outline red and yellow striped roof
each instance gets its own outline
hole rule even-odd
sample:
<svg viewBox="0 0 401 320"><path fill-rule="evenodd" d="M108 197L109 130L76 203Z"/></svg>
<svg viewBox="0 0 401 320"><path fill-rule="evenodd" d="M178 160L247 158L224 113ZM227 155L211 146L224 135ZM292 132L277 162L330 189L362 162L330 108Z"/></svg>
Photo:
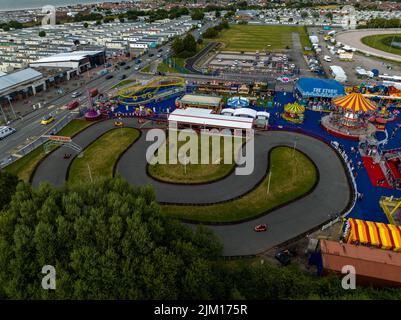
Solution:
<svg viewBox="0 0 401 320"><path fill-rule="evenodd" d="M341 97L334 99L333 98L333 103L338 106L344 109L344 110L351 111L355 113L360 111L364 112L373 111L376 109L376 105L366 98L360 93L358 93L354 92L346 96Z"/></svg>
<svg viewBox="0 0 401 320"><path fill-rule="evenodd" d="M350 218L346 221L349 225L348 231L345 238L346 242L351 243L358 243L370 246L374 246L383 249L398 251L401 251L401 227L389 224L381 223Z"/></svg>

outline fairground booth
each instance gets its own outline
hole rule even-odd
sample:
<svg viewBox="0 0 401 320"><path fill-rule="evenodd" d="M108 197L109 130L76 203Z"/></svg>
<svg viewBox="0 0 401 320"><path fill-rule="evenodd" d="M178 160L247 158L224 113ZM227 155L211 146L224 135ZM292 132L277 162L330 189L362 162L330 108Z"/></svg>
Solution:
<svg viewBox="0 0 401 320"><path fill-rule="evenodd" d="M345 95L345 91L343 86L338 81L330 79L306 78L301 78L296 82L295 93L299 103L309 109L316 111L333 111L332 99L338 97Z"/></svg>
<svg viewBox="0 0 401 320"><path fill-rule="evenodd" d="M321 122L322 127L328 132L333 135L352 140L359 140L364 137L371 136L376 132L376 127L366 119L375 112L376 108L374 104L359 93L350 93L352 94L338 98L332 100L333 104L339 112L335 113L333 112L326 116L322 117Z"/></svg>
<svg viewBox="0 0 401 320"><path fill-rule="evenodd" d="M296 102L294 103L290 103L284 106L284 113L282 114L282 118L289 122L294 123L303 123L304 119L304 117L305 107Z"/></svg>
<svg viewBox="0 0 401 320"><path fill-rule="evenodd" d="M401 227L395 225L382 223L349 218L344 224L342 228L342 240L347 243L375 247L386 250L401 251Z"/></svg>
<svg viewBox="0 0 401 320"><path fill-rule="evenodd" d="M254 118L236 116L225 114L215 114L211 109L193 108L189 107L184 109L175 109L168 117L169 126L172 127L176 126L179 129L191 128L199 132L205 129L211 130L212 129L224 130L228 134L232 134L234 129L249 130L253 128L254 124Z"/></svg>
<svg viewBox="0 0 401 320"><path fill-rule="evenodd" d="M221 111L222 103L222 97L218 96L205 95L197 94L185 94L184 96L176 100L176 107L180 109L191 108L208 109L212 110L216 113L219 113Z"/></svg>

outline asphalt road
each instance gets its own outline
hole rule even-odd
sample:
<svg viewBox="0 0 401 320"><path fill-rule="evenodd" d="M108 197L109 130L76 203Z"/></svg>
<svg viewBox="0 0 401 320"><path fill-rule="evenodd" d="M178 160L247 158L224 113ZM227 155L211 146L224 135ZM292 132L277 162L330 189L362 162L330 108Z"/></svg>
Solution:
<svg viewBox="0 0 401 320"><path fill-rule="evenodd" d="M54 100L47 103L47 106L30 113L21 120L14 121L10 126L18 130L16 132L5 139L0 141L0 161L12 154L18 153L18 150L30 142L51 131L57 122L71 112L64 107L69 102L72 100L71 93L67 93ZM105 94L115 85L120 82L119 77L124 74L131 78L138 80L149 80L154 76L150 75L143 75L138 71L152 63L158 59L159 49L162 49L162 54L166 55L172 44L168 43L156 49L150 49L147 53L140 57L141 63L137 64L134 60L126 63L132 68L125 70L123 66L118 70L110 73L115 77L106 81L104 76L93 80L87 84L88 88L98 88L99 92ZM201 33L210 27L218 23L219 21L210 22L208 20L202 27L191 31L196 40L200 37ZM41 118L50 113L55 116L56 122L46 126L40 124ZM81 96L81 105L86 103L87 97ZM138 70L134 69L138 66Z"/></svg>
<svg viewBox="0 0 401 320"><path fill-rule="evenodd" d="M382 29L376 30L352 30L344 32L341 32L336 35L336 40L344 44L346 44L357 49L359 51L363 53L367 53L371 55L380 57L401 62L401 57L400 55L387 52L376 49L368 46L362 43L361 40L364 37L373 35L394 34L401 34L401 29Z"/></svg>
<svg viewBox="0 0 401 320"><path fill-rule="evenodd" d="M145 140L146 130L141 137L122 157L117 165L117 171L132 184L139 185L152 184L155 190L157 200L162 202L175 203L210 203L228 200L241 195L250 190L262 179L267 170L268 151L277 146L286 146L293 147L296 140L296 147L310 157L317 167L319 174L319 181L315 189L305 197L295 202L252 221L230 225L220 226L209 226L221 239L224 245L224 255L231 256L257 254L308 231L326 221L334 214L341 213L346 207L350 198L350 189L341 161L333 150L321 141L304 135L286 132L273 132L257 133L255 140L255 170L250 176L236 176L232 174L220 181L209 184L191 186L175 185L156 181L145 174L146 162L145 153L150 143ZM74 159L63 160L64 153L75 153L65 147L61 147L49 155L38 167L33 178L32 184L36 187L43 181L47 181L57 186L61 186L65 181L68 165ZM84 148L101 135L114 127L113 121L109 120L93 125L74 138L74 142ZM257 233L253 231L254 226L260 223L268 224L268 232ZM124 119L125 126L139 128L137 121L133 119ZM151 122L144 126L149 127Z"/></svg>

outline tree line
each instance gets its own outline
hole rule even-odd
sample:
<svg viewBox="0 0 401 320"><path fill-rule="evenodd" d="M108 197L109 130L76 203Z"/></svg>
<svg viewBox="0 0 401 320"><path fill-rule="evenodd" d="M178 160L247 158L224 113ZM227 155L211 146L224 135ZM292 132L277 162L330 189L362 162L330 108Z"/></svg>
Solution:
<svg viewBox="0 0 401 320"><path fill-rule="evenodd" d="M358 28L400 28L401 26L401 19L395 18L388 19L382 18L372 18L374 19L369 19L366 24L367 25L358 25Z"/></svg>
<svg viewBox="0 0 401 320"><path fill-rule="evenodd" d="M330 276L322 278L313 277L299 269L296 265L281 267L268 263L261 264L254 260L225 261L222 257L222 245L218 239L209 229L200 226L193 230L161 214L152 189L148 187L133 187L120 177L70 187L54 188L46 183L35 189L8 173L0 172L0 299L364 299L401 299L401 289L386 289L360 288L346 291L341 288L341 281L336 277ZM53 265L56 271L56 290L44 290L40 284L43 276L41 272L43 265Z"/></svg>

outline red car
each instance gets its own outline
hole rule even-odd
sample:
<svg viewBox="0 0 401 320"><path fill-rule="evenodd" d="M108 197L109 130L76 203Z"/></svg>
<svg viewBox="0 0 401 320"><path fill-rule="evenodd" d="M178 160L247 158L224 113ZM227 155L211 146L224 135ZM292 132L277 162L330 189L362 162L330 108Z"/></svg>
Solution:
<svg viewBox="0 0 401 320"><path fill-rule="evenodd" d="M262 232L267 231L267 225L265 224L260 224L256 226L255 225L254 231L258 232Z"/></svg>
<svg viewBox="0 0 401 320"><path fill-rule="evenodd" d="M77 108L79 105L79 101L75 100L72 101L67 104L67 109L71 110Z"/></svg>

